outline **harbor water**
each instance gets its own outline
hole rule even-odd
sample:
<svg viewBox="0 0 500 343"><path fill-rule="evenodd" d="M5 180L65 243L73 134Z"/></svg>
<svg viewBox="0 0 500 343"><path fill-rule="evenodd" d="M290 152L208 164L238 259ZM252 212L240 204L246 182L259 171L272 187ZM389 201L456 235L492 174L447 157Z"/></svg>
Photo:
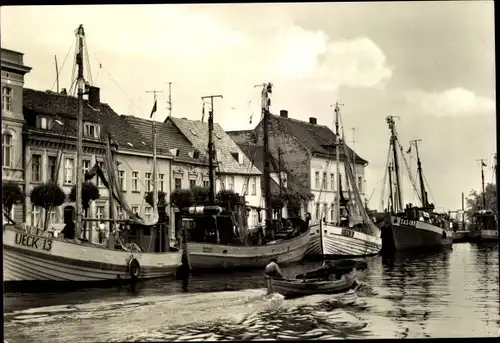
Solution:
<svg viewBox="0 0 500 343"><path fill-rule="evenodd" d="M186 281L155 280L138 284L102 289L88 289L76 291L29 294L4 294L4 334L6 342L100 342L172 340L187 341L193 340L312 339L462 337L497 337L500 325L498 245L494 244L480 245L461 243L446 251L423 253L399 253L392 257L375 256L366 259L368 268L357 291L339 295L319 295L290 300L276 294L267 296L261 271L214 275L195 275ZM284 274L291 276L317 266L319 263L304 263L284 268Z"/></svg>

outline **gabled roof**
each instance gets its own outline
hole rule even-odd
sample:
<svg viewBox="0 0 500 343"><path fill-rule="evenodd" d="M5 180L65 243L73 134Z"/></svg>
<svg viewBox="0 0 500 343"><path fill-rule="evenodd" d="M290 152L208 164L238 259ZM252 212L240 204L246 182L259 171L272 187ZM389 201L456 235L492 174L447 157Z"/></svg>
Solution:
<svg viewBox="0 0 500 343"><path fill-rule="evenodd" d="M214 131L213 140L219 165L218 172L223 173L255 175L260 175L261 173L258 169L253 166L248 158L238 146L222 128L219 124L214 123ZM208 123L172 117L168 117L165 123L172 122L191 143L196 148L203 154L208 154ZM237 153L241 154L242 163L241 164L233 157L232 153Z"/></svg>
<svg viewBox="0 0 500 343"><path fill-rule="evenodd" d="M256 168L263 172L264 168L264 154L263 147L264 146L250 143L239 143L238 145L240 148L247 156L250 160L254 164ZM296 182L298 181L293 174L287 171L285 167L281 172L285 172L287 176L287 184L292 190L302 192L300 193L305 193L309 192L309 188L302 186L300 182ZM272 178L271 188L271 192L275 193L279 193L279 184ZM276 170L273 163L270 163L270 173L279 173L279 170ZM273 155L273 158L276 162L276 166L278 163L278 157ZM263 181L261 185L263 188Z"/></svg>
<svg viewBox="0 0 500 343"><path fill-rule="evenodd" d="M179 155L174 159L181 162L208 165L208 160L204 154L204 150L200 151L200 156L196 159L193 158L193 153L195 149L191 143L179 130L171 121L163 122L154 121L157 135L156 136L157 147L158 151L169 151L173 149L179 149ZM122 115L121 117L125 119L132 126L140 132L144 140L152 144L152 130L153 120L146 119L130 116Z"/></svg>
<svg viewBox="0 0 500 343"><path fill-rule="evenodd" d="M76 97L52 92L33 90L28 88L23 88L23 111L26 122L25 129L45 135L50 134L58 134L76 138L76 116L78 109L78 100ZM95 107L90 106L88 100L84 100L84 107L83 120L89 122L100 124L101 130L100 140L96 143L102 143L106 142L107 134L111 133L114 139L118 144L118 149L143 152L151 154L153 150L151 142L147 142L143 140L139 132L124 119L117 114L107 103L101 103ZM64 125L55 123L52 127L50 131L36 128L36 116L40 114L44 114L58 121Z"/></svg>
<svg viewBox="0 0 500 343"><path fill-rule="evenodd" d="M330 146L336 142L336 135L327 126L314 124L311 123L277 115L271 115L269 118L291 134L305 146L309 150L314 154L316 154L322 157L335 157L335 150L332 154L327 150L325 146ZM357 154L355 154L356 161L362 163L369 163L362 158ZM355 152L348 146L346 147L353 153ZM340 157L345 158L343 152L341 152Z"/></svg>

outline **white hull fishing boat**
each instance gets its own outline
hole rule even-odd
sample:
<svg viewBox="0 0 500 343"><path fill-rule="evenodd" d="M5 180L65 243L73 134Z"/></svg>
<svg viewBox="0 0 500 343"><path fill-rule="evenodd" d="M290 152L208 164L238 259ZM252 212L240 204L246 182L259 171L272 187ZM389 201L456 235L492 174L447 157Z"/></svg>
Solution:
<svg viewBox="0 0 500 343"><path fill-rule="evenodd" d="M340 139L339 130L339 123L340 109L337 102L335 109L336 115L335 127L336 125L336 139L335 146L336 150L337 182L337 192L335 208L336 218L336 222L330 222L326 220L320 222L318 232L312 234L310 252L315 252L319 248L323 257L348 257L376 255L381 252L382 246L381 231L372 221L367 214L359 193L356 183L354 174L350 164L354 159L350 152L343 143L344 139ZM342 220L340 213L340 201L347 203L344 198L341 184L342 182L340 175L340 152L341 147L345 157L344 161L345 171L349 187L353 190L348 192L353 195L349 200L350 208L348 212L349 218Z"/></svg>
<svg viewBox="0 0 500 343"><path fill-rule="evenodd" d="M447 217L433 212L434 206L428 202L418 150L417 139L411 142L415 147L417 158L418 172L420 184L420 193L416 192L422 204L421 208L409 204L403 209L402 195L399 171L399 164L397 150L397 145L403 151L402 147L399 143L395 127L394 118L390 116L386 119L389 126L391 133L390 147L392 148L393 156L393 165L388 161L390 201L389 212L386 217L382 227L383 249L389 251L410 249L413 248L431 248L448 247L452 245L453 241L453 234ZM417 190L416 183L412 178L410 172L408 175L415 191ZM395 187L393 187L392 180L393 173L395 177ZM409 170L409 168L403 154L403 159Z"/></svg>
<svg viewBox="0 0 500 343"><path fill-rule="evenodd" d="M50 233L40 228L29 227L24 224L11 224L3 226L4 274L4 282L6 286L26 283L30 285L40 281L83 282L116 281L146 279L173 276L182 264L182 250L171 252L145 252L134 242L124 243L119 230L110 239L108 245L95 243L81 238L82 226L82 189L83 173L82 168L77 168L76 189L76 222L75 239L56 238ZM113 158L113 150L108 142L104 160L108 171L109 181L104 179L102 172L98 166L94 167L111 194L110 203L117 201L126 213L130 216L130 220L120 221L141 226L153 227L158 221L156 169L156 142L155 131L153 126L153 218L148 221L142 220L133 213L121 194L115 162ZM84 31L82 25L76 31L79 49L76 58L78 69L78 101L76 153L77 165L82 165L83 148L82 144L84 104L83 96L86 85L83 76L83 49ZM116 224L116 220L108 220L112 225Z"/></svg>
<svg viewBox="0 0 500 343"><path fill-rule="evenodd" d="M213 131L213 107L209 114L208 122L209 136L208 150L209 154L209 175L210 179L209 196L209 206L183 209L182 218L183 225L188 233L187 252L191 270L208 270L244 268L261 268L266 266L272 258L277 258L280 264L302 261L309 246L310 235L309 220L303 220L299 218L286 218L287 228L275 229L281 225L281 221L269 219L272 215L270 185L268 137L269 95L271 91L272 84L264 84L262 92L262 106L264 125L264 156L265 161L264 176L266 207L267 214L265 226L259 226L250 230L240 230L244 232L252 232L242 240L235 232L235 228L248 228L248 212L244 197L240 197L239 204L230 204L224 208L215 205L214 196L215 187L213 177L214 172L212 139ZM265 232L270 228L277 233L274 240L265 240ZM217 237L215 242L208 242L206 237ZM252 244L248 240L253 240Z"/></svg>

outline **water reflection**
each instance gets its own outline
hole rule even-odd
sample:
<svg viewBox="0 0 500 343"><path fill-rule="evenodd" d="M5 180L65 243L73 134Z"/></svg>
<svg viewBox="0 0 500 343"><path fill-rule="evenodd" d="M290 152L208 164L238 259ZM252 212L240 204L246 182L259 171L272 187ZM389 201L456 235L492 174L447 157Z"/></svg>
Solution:
<svg viewBox="0 0 500 343"><path fill-rule="evenodd" d="M368 266L363 282L357 292L341 296L315 296L285 301L279 296L267 297L261 271L211 275L194 275L185 280L155 280L105 289L87 289L74 292L56 292L41 294L5 294L5 332L7 341L67 341L73 338L81 342L139 340L169 340L280 339L381 338L466 337L496 336L500 322L498 245L482 245L458 244L451 250L432 252L399 252L391 256L376 256L365 259ZM285 275L291 276L316 267L320 263L306 263L283 268Z"/></svg>

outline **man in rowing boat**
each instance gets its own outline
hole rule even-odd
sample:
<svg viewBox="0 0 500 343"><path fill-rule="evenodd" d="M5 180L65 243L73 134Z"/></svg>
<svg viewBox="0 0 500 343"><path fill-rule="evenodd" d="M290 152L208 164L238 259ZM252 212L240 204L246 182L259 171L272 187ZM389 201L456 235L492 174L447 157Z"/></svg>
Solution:
<svg viewBox="0 0 500 343"><path fill-rule="evenodd" d="M273 258L269 264L265 267L265 277L267 289L267 294L271 294L274 292L272 283L272 279L284 279L284 277L277 263L277 258Z"/></svg>

